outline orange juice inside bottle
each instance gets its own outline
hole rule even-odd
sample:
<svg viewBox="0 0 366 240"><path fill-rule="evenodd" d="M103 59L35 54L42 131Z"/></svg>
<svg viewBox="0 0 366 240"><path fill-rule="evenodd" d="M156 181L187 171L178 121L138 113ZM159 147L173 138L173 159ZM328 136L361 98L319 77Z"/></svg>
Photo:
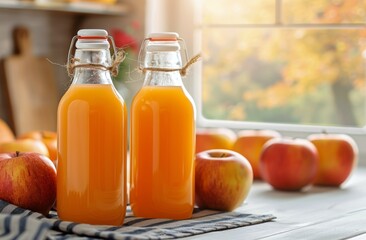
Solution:
<svg viewBox="0 0 366 240"><path fill-rule="evenodd" d="M127 115L126 106L111 84L75 84L70 87L61 100L58 111L58 132L59 136L58 149L58 179L57 206L59 217L63 220L93 224L119 225L123 223L127 201L126 196L126 131Z"/></svg>
<svg viewBox="0 0 366 240"><path fill-rule="evenodd" d="M139 216L155 218L183 219L191 217L194 204L194 166L193 161L194 157L195 135L195 115L194 108L190 99L186 94L184 89L180 86L144 86L135 97L132 104L131 121L131 189L130 202L134 215Z"/></svg>

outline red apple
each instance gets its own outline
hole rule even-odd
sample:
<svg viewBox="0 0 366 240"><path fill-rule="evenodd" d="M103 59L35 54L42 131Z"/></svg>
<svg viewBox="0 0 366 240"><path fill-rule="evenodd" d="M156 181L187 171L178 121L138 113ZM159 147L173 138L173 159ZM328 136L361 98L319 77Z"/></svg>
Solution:
<svg viewBox="0 0 366 240"><path fill-rule="evenodd" d="M317 169L318 155L317 150L311 142L305 139L276 138L270 140L264 145L259 164L262 178L276 189L281 190L295 191L300 190L306 186L311 184L314 179Z"/></svg>
<svg viewBox="0 0 366 240"><path fill-rule="evenodd" d="M208 128L202 129L204 128L198 128L200 129L196 129L196 153L211 149L231 149L235 141L236 137L236 136L235 132L229 129L225 128Z"/></svg>
<svg viewBox="0 0 366 240"><path fill-rule="evenodd" d="M51 160L45 156L37 153L20 153L4 153L0 154L0 199L21 207L47 215L54 203L56 198L56 170Z"/></svg>
<svg viewBox="0 0 366 240"><path fill-rule="evenodd" d="M276 131L272 130L243 130L238 132L237 137L232 149L237 152L243 155L250 163L253 169L254 179L261 179L259 168L259 164L260 156L264 145L269 139L281 137L280 133Z"/></svg>
<svg viewBox="0 0 366 240"><path fill-rule="evenodd" d="M247 196L251 187L253 179L253 173L249 162L240 154L231 150L219 149L214 149L212 150L207 150L196 154L195 167L195 199L197 207L226 211L231 211L240 206Z"/></svg>
<svg viewBox="0 0 366 240"><path fill-rule="evenodd" d="M12 141L8 142L0 143L0 153L7 153L19 151L20 152L33 152L37 153L42 154L48 157L49 153L47 148L43 142L37 140L29 139L19 139Z"/></svg>
<svg viewBox="0 0 366 240"><path fill-rule="evenodd" d="M332 186L340 186L351 174L356 165L357 161L358 152L358 148L354 140L350 136L342 134L311 134L308 138L315 146L317 148L319 155L318 170L313 184L319 185Z"/></svg>

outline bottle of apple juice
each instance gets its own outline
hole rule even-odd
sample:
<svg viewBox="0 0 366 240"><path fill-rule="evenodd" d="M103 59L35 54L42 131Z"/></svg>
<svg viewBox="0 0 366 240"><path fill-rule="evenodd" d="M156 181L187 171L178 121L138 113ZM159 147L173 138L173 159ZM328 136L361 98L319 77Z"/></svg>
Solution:
<svg viewBox="0 0 366 240"><path fill-rule="evenodd" d="M57 186L57 208L59 216L62 220L91 224L118 225L123 224L126 208L126 150L127 142L126 138L127 112L125 103L112 84L109 68L112 64L111 60L110 47L108 34L105 30L85 29L78 31L76 45L75 55L72 62L75 67L72 84L60 101L58 109L58 163Z"/></svg>
<svg viewBox="0 0 366 240"><path fill-rule="evenodd" d="M183 85L180 71L183 65L182 61L181 50L186 54L185 49L181 49L182 41L176 33L155 33L149 35L141 48L139 59L144 73L144 81L143 86L133 99L131 110L131 186L130 199L131 207L135 216L153 218L184 219L191 217L194 204L194 165L195 143L195 108L191 98Z"/></svg>

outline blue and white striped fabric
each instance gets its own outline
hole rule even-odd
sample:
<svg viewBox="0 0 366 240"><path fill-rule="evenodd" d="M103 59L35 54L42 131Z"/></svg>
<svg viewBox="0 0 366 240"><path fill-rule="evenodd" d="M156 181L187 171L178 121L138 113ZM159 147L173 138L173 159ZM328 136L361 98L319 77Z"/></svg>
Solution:
<svg viewBox="0 0 366 240"><path fill-rule="evenodd" d="M123 225L118 227L81 224L59 220L56 212L51 211L47 218L38 213L23 209L8 203L0 200L0 239L48 239L55 240L72 238L73 239L92 239L97 238L120 239L170 239L184 237L216 231L246 226L270 221L276 218L272 215L258 215L235 212L223 212L208 210L203 210L195 209L192 219L178 221L163 219L150 219L134 217L129 207Z"/></svg>

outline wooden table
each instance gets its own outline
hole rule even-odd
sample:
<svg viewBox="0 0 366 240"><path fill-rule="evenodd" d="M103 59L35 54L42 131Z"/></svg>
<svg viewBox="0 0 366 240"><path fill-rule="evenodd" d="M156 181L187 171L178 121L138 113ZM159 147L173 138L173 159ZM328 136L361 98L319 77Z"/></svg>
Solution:
<svg viewBox="0 0 366 240"><path fill-rule="evenodd" d="M251 213L265 214L270 213L278 218L272 222L264 223L251 226L216 232L185 238L183 239L224 239L228 240L239 239L271 239L269 240L279 239L283 240L290 239L322 239L320 240L348 239L357 240L366 239L366 168L358 168L347 182L340 188L318 187L311 187L302 192L287 192L275 191L267 184L259 181L254 183L249 196L243 206L236 210Z"/></svg>

